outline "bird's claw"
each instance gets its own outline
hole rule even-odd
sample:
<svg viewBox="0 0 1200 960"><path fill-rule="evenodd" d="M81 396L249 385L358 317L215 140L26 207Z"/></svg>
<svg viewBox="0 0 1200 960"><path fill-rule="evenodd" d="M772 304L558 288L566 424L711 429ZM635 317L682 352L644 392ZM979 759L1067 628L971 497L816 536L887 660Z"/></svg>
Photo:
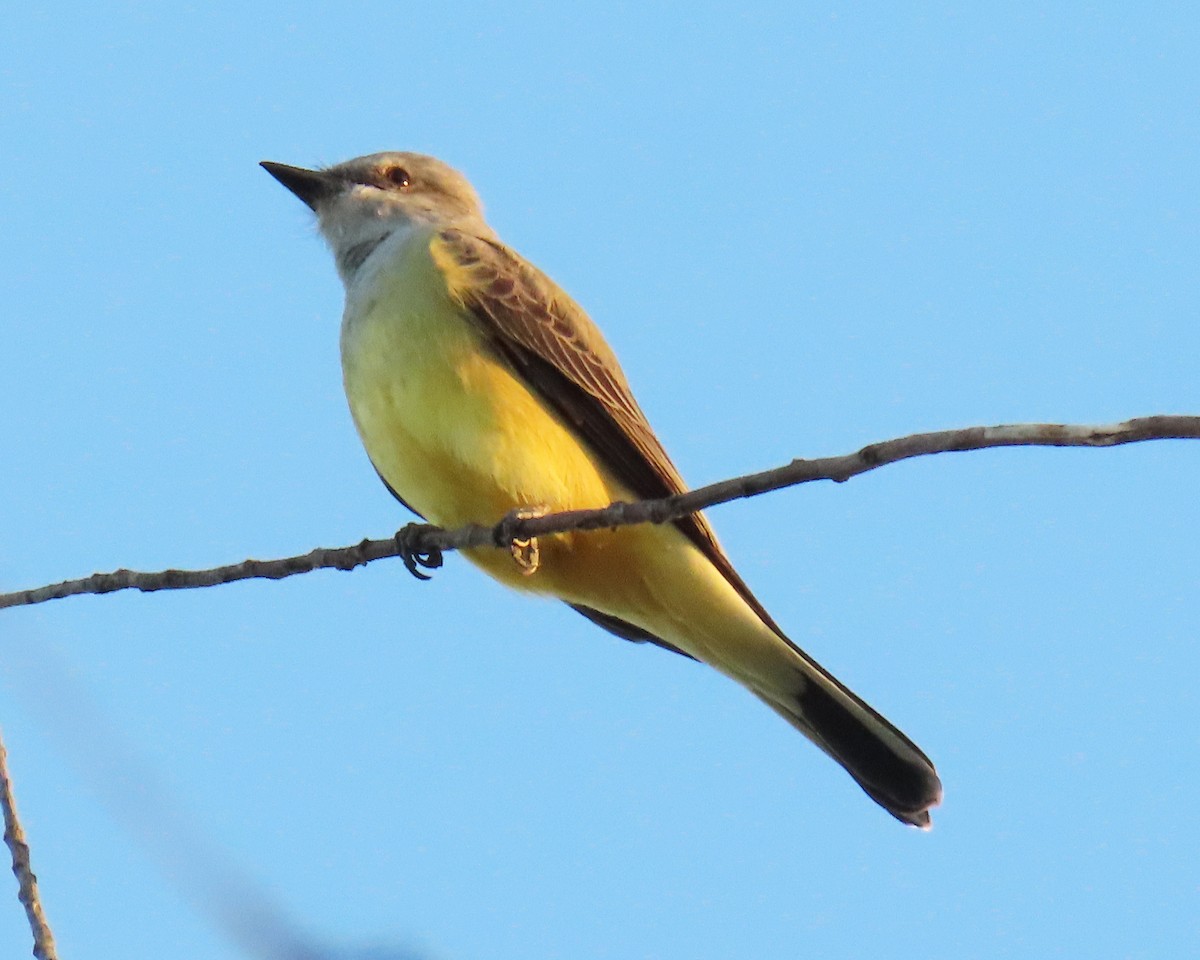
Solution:
<svg viewBox="0 0 1200 960"><path fill-rule="evenodd" d="M535 573L540 565L540 549L537 537L518 537L514 535L516 527L521 521L535 518L545 515L548 511L544 508L523 507L512 510L498 523L497 542L499 546L507 546L513 559L522 575L529 576Z"/></svg>
<svg viewBox="0 0 1200 960"><path fill-rule="evenodd" d="M414 522L408 524L394 535L399 555L407 570L418 580L431 580L430 576L422 572L419 568L436 569L443 565L443 556L440 548L426 546L422 541L423 536L430 531L441 529L432 525Z"/></svg>

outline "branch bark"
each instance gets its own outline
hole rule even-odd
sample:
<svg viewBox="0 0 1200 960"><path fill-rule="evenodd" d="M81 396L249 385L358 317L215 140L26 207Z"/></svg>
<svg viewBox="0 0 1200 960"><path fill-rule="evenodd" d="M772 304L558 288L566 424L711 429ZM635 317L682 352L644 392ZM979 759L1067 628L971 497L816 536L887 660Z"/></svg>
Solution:
<svg viewBox="0 0 1200 960"><path fill-rule="evenodd" d="M4 840L10 850L13 872L19 883L18 899L24 906L33 938L33 956L39 960L57 960L56 946L52 932L43 910L37 884L37 879L31 867L29 846L17 813L15 799L7 764L7 752L0 738L0 808L3 814L4 828Z"/></svg>
<svg viewBox="0 0 1200 960"><path fill-rule="evenodd" d="M1133 419L1110 425L1014 424L927 432L874 443L846 455L807 460L802 458L780 467L715 483L664 499L614 504L602 509L565 511L532 518L508 517L493 526L471 525L450 531L424 525L411 525L394 538L369 540L341 548L319 548L303 555L264 561L249 559L236 564L201 570L168 570L150 573L124 569L42 587L0 595L0 609L35 604L80 594L102 594L131 588L145 592L210 586L252 578L279 579L319 569L348 570L385 557L402 557L415 574L415 564L429 568L439 566L443 552L482 547L511 547L513 541L568 531L667 522L711 506L817 480L843 481L886 465L921 456L1009 446L1104 447L1161 439L1200 439L1200 416L1162 415Z"/></svg>

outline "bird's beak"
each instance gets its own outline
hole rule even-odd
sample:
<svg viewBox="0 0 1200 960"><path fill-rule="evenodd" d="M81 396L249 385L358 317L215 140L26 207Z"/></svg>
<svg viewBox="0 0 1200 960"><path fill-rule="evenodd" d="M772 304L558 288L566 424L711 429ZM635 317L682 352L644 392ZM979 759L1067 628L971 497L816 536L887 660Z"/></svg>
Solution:
<svg viewBox="0 0 1200 960"><path fill-rule="evenodd" d="M342 185L341 179L326 172L314 170L263 160L260 165L279 182L312 209L316 211L319 204L339 190Z"/></svg>

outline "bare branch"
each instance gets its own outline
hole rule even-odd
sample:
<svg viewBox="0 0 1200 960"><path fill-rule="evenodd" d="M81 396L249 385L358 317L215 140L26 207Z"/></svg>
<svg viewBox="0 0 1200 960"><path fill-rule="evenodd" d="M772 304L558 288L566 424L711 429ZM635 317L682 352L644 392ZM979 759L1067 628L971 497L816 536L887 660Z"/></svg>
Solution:
<svg viewBox="0 0 1200 960"><path fill-rule="evenodd" d="M1200 416L1162 415L1134 419L1111 425L1013 424L922 433L871 444L851 454L810 460L798 459L784 466L708 485L677 496L628 504L617 503L603 509L566 511L532 518L509 517L494 526L471 525L450 531L423 525L409 527L392 539L368 540L344 548L316 549L305 555L265 561L251 560L211 569L189 571L173 569L154 573L137 572L124 569L29 590L0 595L0 608L28 605L80 594L99 594L132 588L147 592L208 586L254 578L279 579L323 568L348 570L381 558L401 556L415 574L415 566L438 567L443 552L480 547L510 547L514 539L525 539L568 531L607 528L650 522L659 524L722 503L816 480L842 481L885 465L925 455L1011 446L1106 447L1160 439L1200 439Z"/></svg>
<svg viewBox="0 0 1200 960"><path fill-rule="evenodd" d="M2 738L0 738L0 805L3 811L4 829L4 840L11 852L12 869L19 882L18 896L25 909L33 937L33 956L39 960L57 960L57 952L53 935L43 911L37 885L37 879L31 868L29 847L17 813L14 794L7 766L7 755Z"/></svg>

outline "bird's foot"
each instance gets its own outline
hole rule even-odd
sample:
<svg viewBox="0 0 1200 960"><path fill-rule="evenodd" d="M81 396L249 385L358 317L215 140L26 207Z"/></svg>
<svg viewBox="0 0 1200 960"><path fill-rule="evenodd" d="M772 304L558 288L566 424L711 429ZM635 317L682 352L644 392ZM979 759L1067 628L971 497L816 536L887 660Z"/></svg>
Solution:
<svg viewBox="0 0 1200 960"><path fill-rule="evenodd" d="M511 555L521 574L525 576L533 575L540 567L540 549L537 537L518 537L514 535L516 526L522 521L539 517L549 512L545 507L522 507L510 511L498 524L497 541L500 546L507 545Z"/></svg>
<svg viewBox="0 0 1200 960"><path fill-rule="evenodd" d="M426 546L423 541L424 535L439 528L433 525L413 522L408 524L396 533L394 537L399 555L408 571L418 580L431 580L430 576L422 572L419 568L436 569L443 565L443 556L441 550L435 546Z"/></svg>

